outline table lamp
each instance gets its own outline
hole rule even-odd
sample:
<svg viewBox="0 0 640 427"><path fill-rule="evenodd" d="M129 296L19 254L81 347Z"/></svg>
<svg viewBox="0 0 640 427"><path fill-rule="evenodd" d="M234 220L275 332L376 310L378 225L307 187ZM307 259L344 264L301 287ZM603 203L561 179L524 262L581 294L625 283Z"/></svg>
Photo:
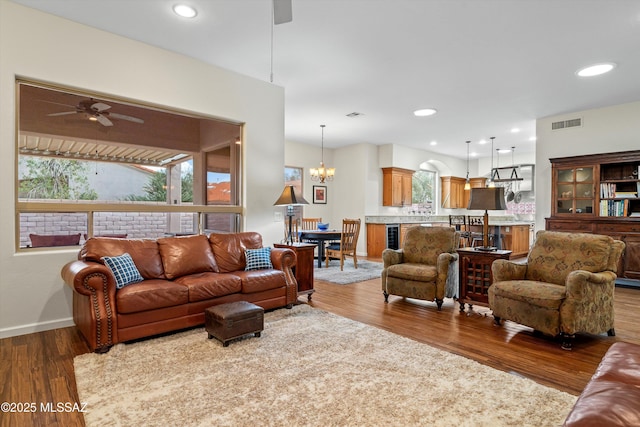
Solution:
<svg viewBox="0 0 640 427"><path fill-rule="evenodd" d="M496 187L488 188L471 188L469 204L467 209L472 210L484 210L483 225L483 247L476 247L476 249L484 251L494 251L498 248L489 246L489 229L488 210L506 210L506 207L503 187Z"/></svg>
<svg viewBox="0 0 640 427"><path fill-rule="evenodd" d="M292 224L294 213L293 205L303 205L309 203L301 196L296 194L293 185L286 185L281 195L274 204L274 206L287 206L288 228L286 239L286 243L290 245L293 243Z"/></svg>

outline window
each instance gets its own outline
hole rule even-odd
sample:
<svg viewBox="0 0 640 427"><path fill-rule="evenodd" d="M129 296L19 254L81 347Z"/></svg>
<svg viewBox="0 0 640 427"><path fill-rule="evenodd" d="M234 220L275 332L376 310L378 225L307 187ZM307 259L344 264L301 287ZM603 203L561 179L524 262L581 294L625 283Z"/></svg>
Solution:
<svg viewBox="0 0 640 427"><path fill-rule="evenodd" d="M303 197L303 168L290 166L285 166L284 171L284 185L293 185L295 193ZM294 221L300 221L303 217L303 206L297 205L299 206L293 206L294 216Z"/></svg>
<svg viewBox="0 0 640 427"><path fill-rule="evenodd" d="M113 99L100 95L48 87L30 82L17 81L19 113L18 132L17 214L20 239L17 247L30 247L30 234L53 236L81 235L83 239L95 235L125 234L130 237L156 238L165 235L197 233L206 230L239 231L241 212L241 151L238 143L242 133L242 125ZM208 190L211 183L221 186L218 192ZM215 199L221 193L224 199Z"/></svg>
<svg viewBox="0 0 640 427"><path fill-rule="evenodd" d="M433 200L435 200L436 190L436 173L432 171L418 170L413 174L412 185L412 208L416 213L427 214L431 214L435 213Z"/></svg>

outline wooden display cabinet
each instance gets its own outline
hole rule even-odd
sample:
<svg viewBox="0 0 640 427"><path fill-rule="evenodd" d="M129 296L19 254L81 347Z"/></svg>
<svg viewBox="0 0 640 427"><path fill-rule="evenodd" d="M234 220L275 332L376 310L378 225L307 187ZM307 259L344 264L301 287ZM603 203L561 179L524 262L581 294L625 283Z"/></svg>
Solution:
<svg viewBox="0 0 640 427"><path fill-rule="evenodd" d="M397 207L408 206L412 204L412 188L413 170L403 169L401 168L392 167L388 168L382 168L383 176L383 206L395 206Z"/></svg>
<svg viewBox="0 0 640 427"><path fill-rule="evenodd" d="M550 217L546 219L546 229L567 232L582 232L608 235L623 241L626 245L617 273L620 279L627 285L640 287L640 197L640 150L623 152L567 157L550 159L552 166L552 212Z"/></svg>

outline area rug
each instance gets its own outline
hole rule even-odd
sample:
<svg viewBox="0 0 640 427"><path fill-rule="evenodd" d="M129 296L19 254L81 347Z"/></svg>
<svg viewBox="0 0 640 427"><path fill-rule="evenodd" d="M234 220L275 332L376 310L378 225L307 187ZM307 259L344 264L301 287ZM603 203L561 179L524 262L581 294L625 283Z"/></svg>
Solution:
<svg viewBox="0 0 640 427"><path fill-rule="evenodd" d="M322 264L322 268L318 268L316 260L314 271L314 279L343 285L367 280L376 278L380 278L383 266L381 263L364 260L358 260L358 269L354 268L353 262L350 258L345 261L343 272L340 269L340 260L331 260L328 269L325 263Z"/></svg>
<svg viewBox="0 0 640 427"><path fill-rule="evenodd" d="M131 344L118 344L105 354L84 354L73 359L80 402L86 402L86 426L326 426L559 426L577 398L519 376L500 371L377 328L300 304L291 310L282 309L266 313L264 330L261 337L247 337L224 347L200 328Z"/></svg>

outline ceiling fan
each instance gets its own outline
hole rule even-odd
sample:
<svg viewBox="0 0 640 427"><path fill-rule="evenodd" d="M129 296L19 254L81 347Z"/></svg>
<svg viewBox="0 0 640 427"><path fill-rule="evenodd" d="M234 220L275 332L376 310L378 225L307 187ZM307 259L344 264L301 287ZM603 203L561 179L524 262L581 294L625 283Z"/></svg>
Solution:
<svg viewBox="0 0 640 427"><path fill-rule="evenodd" d="M91 98L86 100L80 101L76 107L70 105L55 103L54 104L62 105L76 109L73 111L69 111L47 114L52 117L74 114L86 114L90 120L99 122L102 126L113 126L113 122L109 119L116 119L125 120L136 123L144 123L143 119L108 111L112 106Z"/></svg>

